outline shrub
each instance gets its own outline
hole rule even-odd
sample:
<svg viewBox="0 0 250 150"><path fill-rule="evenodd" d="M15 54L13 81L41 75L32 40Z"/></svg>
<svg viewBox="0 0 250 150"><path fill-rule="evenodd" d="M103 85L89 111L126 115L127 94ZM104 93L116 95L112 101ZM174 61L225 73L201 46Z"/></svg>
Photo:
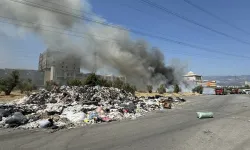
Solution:
<svg viewBox="0 0 250 150"><path fill-rule="evenodd" d="M67 85L70 86L82 86L83 85L82 81L77 79L75 79L67 81Z"/></svg>
<svg viewBox="0 0 250 150"><path fill-rule="evenodd" d="M99 79L99 77L94 73L91 74L85 79L83 84L86 85L94 86L98 85Z"/></svg>
<svg viewBox="0 0 250 150"><path fill-rule="evenodd" d="M103 86L106 87L112 87L112 82L111 81L107 81L107 80L101 78L100 80L99 78L97 85Z"/></svg>
<svg viewBox="0 0 250 150"><path fill-rule="evenodd" d="M147 85L147 89L149 93L152 93L153 87L152 85Z"/></svg>
<svg viewBox="0 0 250 150"><path fill-rule="evenodd" d="M121 80L120 79L116 79L113 83L113 87L120 89L122 89L125 83Z"/></svg>
<svg viewBox="0 0 250 150"><path fill-rule="evenodd" d="M12 91L19 83L19 72L15 70L16 71L12 71L12 73L8 77L0 79L0 91L2 91L6 94L4 95L10 95Z"/></svg>
<svg viewBox="0 0 250 150"><path fill-rule="evenodd" d="M29 80L24 80L20 81L17 87L20 91L22 93L26 92L30 92L34 89L33 88L35 85L32 84L32 80L28 79Z"/></svg>
<svg viewBox="0 0 250 150"><path fill-rule="evenodd" d="M179 93L181 91L180 88L176 83L174 86L174 93Z"/></svg>
<svg viewBox="0 0 250 150"><path fill-rule="evenodd" d="M203 92L203 87L202 86L198 86L193 89L192 90L193 93L198 92L196 93L202 94Z"/></svg>
<svg viewBox="0 0 250 150"><path fill-rule="evenodd" d="M124 84L122 89L133 94L134 96L136 89L136 87L132 85L128 84L130 83L126 83Z"/></svg>
<svg viewBox="0 0 250 150"><path fill-rule="evenodd" d="M54 87L59 85L55 82L53 81L47 81L45 87L46 90L51 91L53 88Z"/></svg>
<svg viewBox="0 0 250 150"><path fill-rule="evenodd" d="M158 91L159 94L163 94L166 93L166 89L164 84L160 85L160 86L157 91Z"/></svg>

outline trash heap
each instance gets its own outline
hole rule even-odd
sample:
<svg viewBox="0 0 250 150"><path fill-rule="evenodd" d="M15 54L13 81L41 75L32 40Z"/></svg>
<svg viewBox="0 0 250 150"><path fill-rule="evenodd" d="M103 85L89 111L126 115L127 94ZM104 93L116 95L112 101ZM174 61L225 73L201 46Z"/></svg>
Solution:
<svg viewBox="0 0 250 150"><path fill-rule="evenodd" d="M46 128L57 129L74 127L104 122L117 121L128 119L135 119L138 117L145 115L145 113L155 110L162 109L170 109L173 103L177 103L185 102L185 100L181 98L163 97L159 96L151 97L142 97L138 98L127 92L116 88L95 86L94 87L88 86L75 87L61 86L53 89L52 91L42 90L8 104L0 104L0 128L13 128L15 127L27 129L40 128Z"/></svg>

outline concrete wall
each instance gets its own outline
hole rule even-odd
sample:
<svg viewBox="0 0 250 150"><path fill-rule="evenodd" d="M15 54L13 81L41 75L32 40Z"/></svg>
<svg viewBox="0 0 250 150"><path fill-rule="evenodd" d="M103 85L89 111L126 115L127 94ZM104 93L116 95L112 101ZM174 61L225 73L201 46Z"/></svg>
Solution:
<svg viewBox="0 0 250 150"><path fill-rule="evenodd" d="M37 85L38 86L43 86L44 84L44 73L36 70L32 70L18 69L0 69L0 78L3 77L5 77L11 74L12 71L16 70L18 71L20 75L20 79L25 79L23 80L31 79L33 83Z"/></svg>

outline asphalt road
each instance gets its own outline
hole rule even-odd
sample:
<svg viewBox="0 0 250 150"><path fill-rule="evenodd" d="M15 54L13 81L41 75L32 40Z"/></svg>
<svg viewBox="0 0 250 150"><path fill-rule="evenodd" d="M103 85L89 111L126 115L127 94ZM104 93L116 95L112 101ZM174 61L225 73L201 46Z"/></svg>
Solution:
<svg viewBox="0 0 250 150"><path fill-rule="evenodd" d="M116 122L108 124L97 125L76 129L64 130L53 133L48 133L40 131L0 130L0 149L33 149L62 150L67 149L92 150L96 149L105 150L130 150L134 149L145 150L227 150L241 150L250 149L250 95L227 95L225 96L207 96L191 97L187 98L188 102L183 105L178 106L172 110L158 111L140 119L122 122ZM199 111L214 111L215 117L211 119L197 119L196 112Z"/></svg>

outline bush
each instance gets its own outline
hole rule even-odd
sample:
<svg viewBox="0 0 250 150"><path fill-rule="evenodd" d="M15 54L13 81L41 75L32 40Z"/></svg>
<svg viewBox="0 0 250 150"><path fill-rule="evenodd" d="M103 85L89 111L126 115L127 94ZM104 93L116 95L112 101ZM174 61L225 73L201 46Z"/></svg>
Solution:
<svg viewBox="0 0 250 150"><path fill-rule="evenodd" d="M203 87L202 86L198 86L193 89L192 90L193 93L198 92L196 93L202 94L203 92Z"/></svg>
<svg viewBox="0 0 250 150"><path fill-rule="evenodd" d="M159 94L163 94L166 93L166 88L164 84L160 85L160 86L157 90Z"/></svg>
<svg viewBox="0 0 250 150"><path fill-rule="evenodd" d="M91 74L85 79L83 84L86 85L94 86L98 85L98 84L100 80L98 76L94 73Z"/></svg>
<svg viewBox="0 0 250 150"><path fill-rule="evenodd" d="M136 87L129 84L130 83L125 83L127 84L124 84L122 89L133 94L134 96L136 89Z"/></svg>
<svg viewBox="0 0 250 150"><path fill-rule="evenodd" d="M67 85L70 86L82 86L83 85L82 81L77 79L75 79L67 81Z"/></svg>
<svg viewBox="0 0 250 150"><path fill-rule="evenodd" d="M6 94L4 95L10 95L12 91L19 83L19 72L17 71L13 71L8 77L0 79L0 91L2 91Z"/></svg>
<svg viewBox="0 0 250 150"><path fill-rule="evenodd" d="M28 79L29 80L24 80L20 81L17 87L20 91L22 93L27 92L31 92L35 86L35 85L32 84L32 80Z"/></svg>
<svg viewBox="0 0 250 150"><path fill-rule="evenodd" d="M59 85L55 82L53 81L46 81L45 89L49 91L51 91L53 88L54 87Z"/></svg>
<svg viewBox="0 0 250 150"><path fill-rule="evenodd" d="M108 81L104 79L99 79L97 85L103 86L106 87L112 87L112 82L110 81Z"/></svg>
<svg viewBox="0 0 250 150"><path fill-rule="evenodd" d="M113 87L120 89L122 89L125 83L121 80L120 79L116 79L113 83Z"/></svg>
<svg viewBox="0 0 250 150"><path fill-rule="evenodd" d="M179 93L181 91L180 88L176 83L174 86L174 93Z"/></svg>
<svg viewBox="0 0 250 150"><path fill-rule="evenodd" d="M152 93L153 87L152 85L147 85L147 89L149 93Z"/></svg>

